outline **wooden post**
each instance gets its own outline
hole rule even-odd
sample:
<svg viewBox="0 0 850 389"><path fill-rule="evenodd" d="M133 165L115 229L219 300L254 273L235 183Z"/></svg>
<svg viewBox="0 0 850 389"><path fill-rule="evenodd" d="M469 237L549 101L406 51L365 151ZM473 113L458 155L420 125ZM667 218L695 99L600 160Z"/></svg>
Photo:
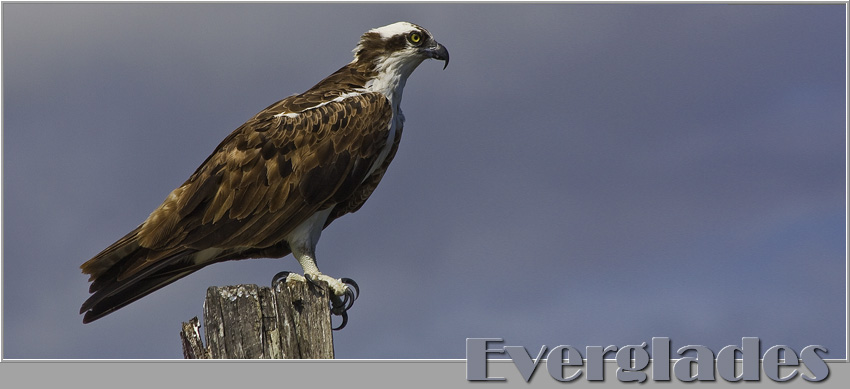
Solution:
<svg viewBox="0 0 850 389"><path fill-rule="evenodd" d="M330 359L334 358L328 288L317 287L307 282L279 282L275 289L253 285L242 285L208 288L204 306L204 330L207 347L203 346L197 317L183 323L180 335L183 343L184 357L188 359Z"/></svg>

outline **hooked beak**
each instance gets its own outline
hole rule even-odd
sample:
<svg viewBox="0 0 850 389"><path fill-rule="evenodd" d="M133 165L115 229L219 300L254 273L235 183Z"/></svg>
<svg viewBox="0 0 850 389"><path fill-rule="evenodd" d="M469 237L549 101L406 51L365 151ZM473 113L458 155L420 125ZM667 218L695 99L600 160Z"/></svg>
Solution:
<svg viewBox="0 0 850 389"><path fill-rule="evenodd" d="M422 52L429 58L440 60L444 60L444 69L446 68L449 62L449 54L447 50L444 46L437 42L433 40L433 44L426 47L422 49Z"/></svg>

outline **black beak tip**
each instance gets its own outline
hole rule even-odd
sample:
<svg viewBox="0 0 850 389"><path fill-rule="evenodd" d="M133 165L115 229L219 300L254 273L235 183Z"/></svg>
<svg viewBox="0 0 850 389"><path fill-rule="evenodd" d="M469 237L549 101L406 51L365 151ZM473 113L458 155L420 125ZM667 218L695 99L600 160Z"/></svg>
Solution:
<svg viewBox="0 0 850 389"><path fill-rule="evenodd" d="M448 65L449 61L449 55L448 51L444 46L440 44L435 42L437 46L432 48L428 49L428 53L429 57L438 60L444 61L444 65L443 69L445 70Z"/></svg>
<svg viewBox="0 0 850 389"><path fill-rule="evenodd" d="M449 61L449 55L448 51L444 46L440 45L438 52L440 59L444 61L444 65L443 70L445 70L448 65Z"/></svg>

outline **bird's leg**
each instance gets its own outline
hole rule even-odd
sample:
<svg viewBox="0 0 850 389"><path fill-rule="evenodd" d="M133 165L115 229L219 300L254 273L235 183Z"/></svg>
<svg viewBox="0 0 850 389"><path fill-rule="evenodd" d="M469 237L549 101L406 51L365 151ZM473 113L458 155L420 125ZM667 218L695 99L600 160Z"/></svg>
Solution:
<svg viewBox="0 0 850 389"><path fill-rule="evenodd" d="M347 323L347 312L353 305L354 301L358 296L360 292L359 287L356 282L349 278L344 278L336 279L321 273L316 264L315 256L309 245L305 251L303 247L292 247L293 254L296 258L304 271L304 279L314 285L319 286L319 281L324 281L332 292L330 297L331 303L331 313L342 317L342 323L335 330L342 329ZM302 281L301 276L294 273L284 271L277 274L273 277L272 286L281 281Z"/></svg>
<svg viewBox="0 0 850 389"><path fill-rule="evenodd" d="M296 257L304 272L304 277L313 284L316 285L318 281L325 281L328 285L333 295L340 296L345 294L346 288L345 284L340 280L321 273L317 267L315 259L309 254L302 253Z"/></svg>

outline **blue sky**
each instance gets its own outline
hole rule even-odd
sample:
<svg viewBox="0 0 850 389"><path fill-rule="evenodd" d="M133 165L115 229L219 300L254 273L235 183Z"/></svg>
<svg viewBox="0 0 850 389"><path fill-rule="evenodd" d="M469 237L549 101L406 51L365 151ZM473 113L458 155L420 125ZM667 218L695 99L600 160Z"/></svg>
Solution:
<svg viewBox="0 0 850 389"><path fill-rule="evenodd" d="M92 324L83 325L78 311L89 286L77 266L142 222L173 188L182 183L227 134L270 103L304 90L351 60L351 51L364 31L404 19L425 26L452 53L449 67L425 61L408 80L402 105L407 121L400 151L376 192L359 212L339 219L324 232L316 254L325 274L354 278L363 289L346 329L334 335L338 358L463 358L466 337L498 337L535 351L542 345L628 345L668 336L676 348L695 343L717 350L746 336L760 336L763 348L784 343L798 351L811 343L828 347L826 358L844 358L846 341L845 174L845 10L843 5L596 4L3 4L3 358L181 358L179 323L199 315L208 285L267 284L278 270L301 271L293 257L218 264L198 272Z"/></svg>

